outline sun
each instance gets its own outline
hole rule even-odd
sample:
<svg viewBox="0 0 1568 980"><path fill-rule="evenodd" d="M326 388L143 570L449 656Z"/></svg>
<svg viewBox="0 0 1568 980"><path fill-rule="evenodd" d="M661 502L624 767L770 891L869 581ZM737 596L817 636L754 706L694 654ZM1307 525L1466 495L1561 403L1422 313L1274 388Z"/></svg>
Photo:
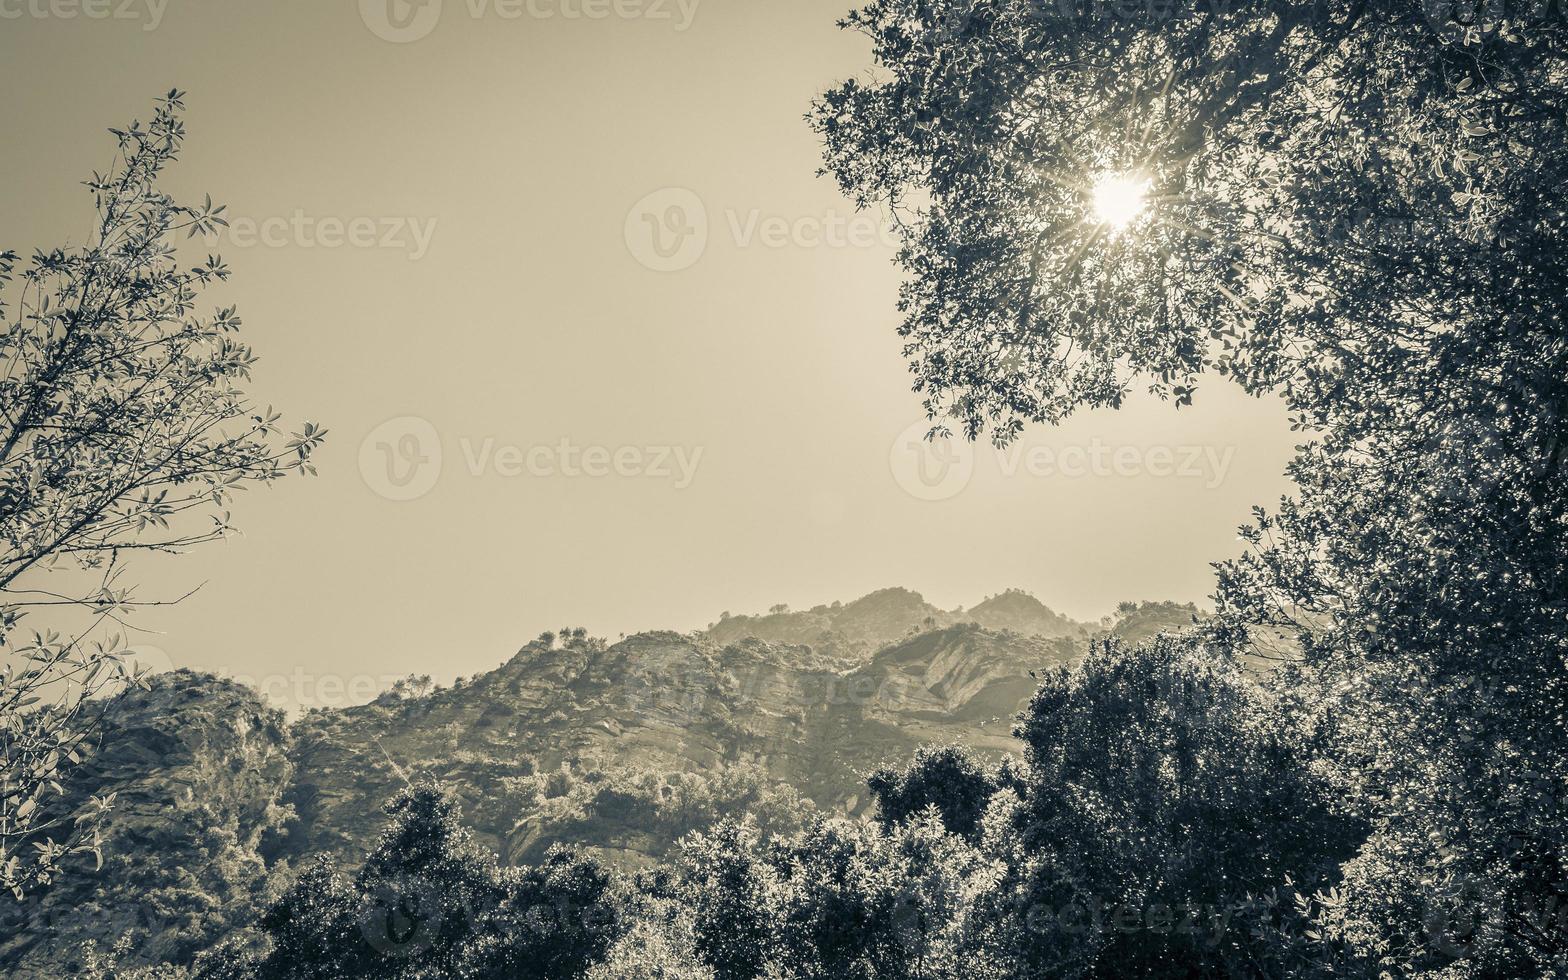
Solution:
<svg viewBox="0 0 1568 980"><path fill-rule="evenodd" d="M1097 222L1118 231L1127 227L1147 209L1151 180L1133 175L1117 174L1105 174L1095 182L1092 192L1094 217Z"/></svg>

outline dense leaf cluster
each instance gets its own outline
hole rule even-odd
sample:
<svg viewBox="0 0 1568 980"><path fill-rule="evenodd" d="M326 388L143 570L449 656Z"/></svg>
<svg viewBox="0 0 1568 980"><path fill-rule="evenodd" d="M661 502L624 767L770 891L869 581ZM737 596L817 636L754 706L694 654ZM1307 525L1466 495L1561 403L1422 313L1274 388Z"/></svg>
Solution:
<svg viewBox="0 0 1568 980"><path fill-rule="evenodd" d="M1568 21L1557 3L1425 4L1411 0L1125 5L958 0L873 0L845 22L871 39L878 71L827 92L812 112L830 171L859 204L891 209L903 222L905 352L935 424L1008 441L1029 421L1055 422L1079 407L1119 406L1136 385L1187 404L1202 377L1215 374L1282 401L1305 440L1289 470L1298 490L1242 529L1248 553L1220 568L1215 643L1260 657L1259 637L1288 636L1299 655L1276 679L1280 698L1330 745L1321 764L1372 831L1345 868L1343 889L1315 911L1322 934L1343 943L1367 972L1530 977L1568 969L1568 490L1563 457L1568 434L1568 194ZM1122 228L1098 220L1091 191L1108 174L1149 180L1147 209Z"/></svg>

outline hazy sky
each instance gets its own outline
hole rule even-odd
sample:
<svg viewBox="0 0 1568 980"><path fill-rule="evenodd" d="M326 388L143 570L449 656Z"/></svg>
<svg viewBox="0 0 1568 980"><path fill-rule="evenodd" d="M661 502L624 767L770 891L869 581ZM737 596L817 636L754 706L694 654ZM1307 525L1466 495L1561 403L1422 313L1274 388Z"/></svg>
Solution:
<svg viewBox="0 0 1568 980"><path fill-rule="evenodd" d="M139 616L171 663L269 679L270 694L295 703L340 700L324 677L366 682L418 671L446 678L490 668L543 629L580 624L599 634L701 627L719 614L848 598L899 583L948 608L1017 585L1073 617L1094 619L1126 597L1201 601L1212 590L1209 562L1231 554L1248 505L1277 498L1292 440L1280 409L1211 382L1192 411L1149 401L1028 434L1016 453L917 457L904 433L921 420L897 340L893 253L874 218L856 218L824 177L803 115L815 92L868 66L868 46L833 27L847 0L456 0L413 8L403 1L1 0L0 249L79 243L91 224L91 198L78 182L111 158L109 127L148 117L153 98L174 85L188 91L188 148L167 186L178 196L226 201L235 226L220 247L236 278L212 299L237 302L261 362L252 390L260 401L331 428L319 475L244 494L235 513L247 536L144 569L148 589L164 594L207 581L184 605Z"/></svg>

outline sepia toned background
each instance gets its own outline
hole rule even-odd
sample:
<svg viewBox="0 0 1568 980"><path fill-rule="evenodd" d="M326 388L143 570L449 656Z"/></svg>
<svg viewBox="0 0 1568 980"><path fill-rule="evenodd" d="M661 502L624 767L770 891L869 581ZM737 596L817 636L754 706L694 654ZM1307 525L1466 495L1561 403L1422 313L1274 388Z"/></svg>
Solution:
<svg viewBox="0 0 1568 980"><path fill-rule="evenodd" d="M446 0L439 8L347 0L243 3L0 0L0 60L8 86L0 114L0 246L23 252L86 238L92 201L78 182L109 161L110 137L173 85L188 91L189 147L169 186L226 202L232 229L217 245L236 275L222 299L237 302L262 363L252 388L259 400L332 429L318 477L247 495L236 509L245 537L148 569L145 597L209 583L186 603L140 616L172 663L254 676L309 670L382 677L440 667L442 680L492 667L541 630L580 624L599 634L702 627L720 614L844 599L896 583L949 608L1016 585L1077 620L1099 618L1123 598L1202 601L1249 505L1277 497L1292 441L1281 409L1213 383L1184 411L1147 400L1026 435L1017 451L909 448L922 420L899 350L891 237L816 174L818 147L801 118L813 94L868 62L862 40L833 27L849 0L659 2Z"/></svg>

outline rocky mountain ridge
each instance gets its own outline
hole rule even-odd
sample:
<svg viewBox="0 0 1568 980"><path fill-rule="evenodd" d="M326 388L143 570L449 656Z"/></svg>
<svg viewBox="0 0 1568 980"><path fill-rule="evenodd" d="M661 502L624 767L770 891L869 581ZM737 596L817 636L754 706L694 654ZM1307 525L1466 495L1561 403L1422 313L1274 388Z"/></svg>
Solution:
<svg viewBox="0 0 1568 980"><path fill-rule="evenodd" d="M353 854L364 845L363 818L408 779L430 774L455 787L475 835L509 861L521 860L548 842L518 817L533 802L531 786L542 773L594 780L624 768L696 775L747 766L823 808L855 815L865 809L862 776L877 766L904 758L923 742L960 741L997 756L1011 748L1011 719L1035 687L1029 671L1072 659L1071 643L1000 633L966 623L918 634L860 661L745 637L722 647L705 638L669 633L640 634L609 646L584 638L557 645L531 644L494 672L421 698L387 699L359 708L310 714L295 725L296 782L288 798L299 816L290 851Z"/></svg>
<svg viewBox="0 0 1568 980"><path fill-rule="evenodd" d="M920 594L900 587L876 591L849 603L833 602L795 613L780 605L765 614L732 616L726 613L704 633L720 645L748 637L783 643L810 645L817 650L847 656L864 656L913 633L963 623L1045 638L1086 637L1098 627L1073 621L1054 612L1029 593L1014 589L989 597L970 609L943 610L925 601Z"/></svg>
<svg viewBox="0 0 1568 980"><path fill-rule="evenodd" d="M409 781L435 778L460 800L464 820L480 842L511 863L535 862L557 840L580 844L614 864L636 866L658 858L680 837L725 815L753 814L762 826L788 832L818 809L853 817L869 811L863 777L878 766L907 760L920 744L961 742L994 759L1014 749L1011 722L1037 687L1032 672L1069 662L1084 651L1091 633L1020 592L1002 593L966 613L937 611L914 592L896 589L804 612L728 618L699 633L645 632L610 645L578 631L540 637L497 668L451 688L395 690L364 706L310 712L290 725L252 689L185 670L154 676L148 689L124 694L98 747L72 775L61 807L80 805L92 794L119 793L105 837L106 868L39 895L15 913L30 925L0 940L0 968L15 976L55 976L81 957L87 938L107 947L128 930L154 959L197 948L233 930L222 909L256 908L276 872L330 853L351 866L365 854L382 827L381 805ZM1192 607L1147 603L1124 610L1110 633L1188 626Z"/></svg>

